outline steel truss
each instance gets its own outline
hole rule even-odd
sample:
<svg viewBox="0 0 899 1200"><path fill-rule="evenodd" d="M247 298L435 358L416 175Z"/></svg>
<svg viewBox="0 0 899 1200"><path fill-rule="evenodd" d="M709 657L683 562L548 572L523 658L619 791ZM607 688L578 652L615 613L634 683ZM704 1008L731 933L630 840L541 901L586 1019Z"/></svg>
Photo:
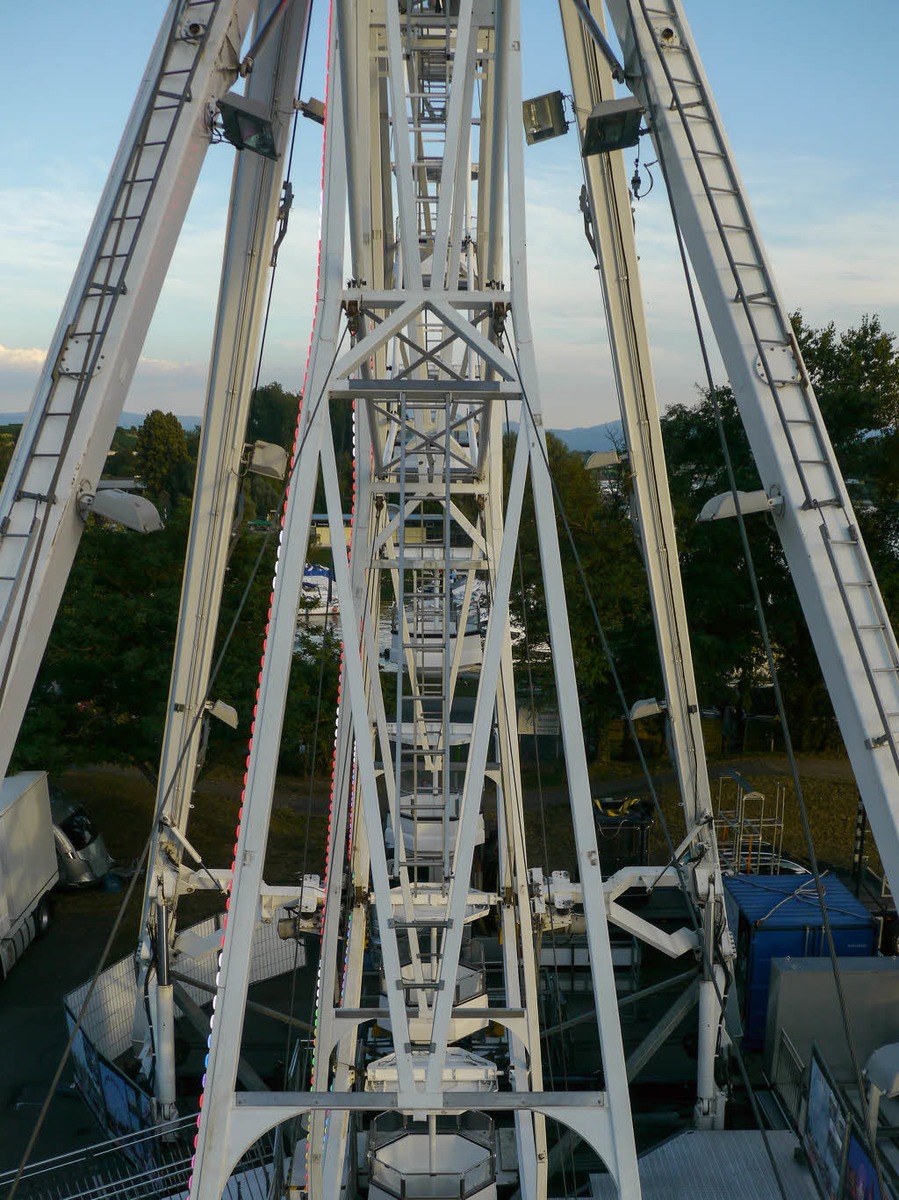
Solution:
<svg viewBox="0 0 899 1200"><path fill-rule="evenodd" d="M355 1134L366 1112L396 1110L413 1115L441 1152L440 1118L458 1109L513 1113L523 1196L547 1194L546 1115L575 1128L607 1164L624 1198L640 1195L627 1083L529 322L524 249L518 6L460 3L457 19L412 5L344 3L336 4L331 47L320 292L295 465L285 518L251 752L191 1196L217 1199L241 1150L277 1122L310 1112L307 1158L309 1196L336 1196L355 1153ZM234 1093L248 966L301 582L317 477L324 480L332 547L343 545L342 510L329 414L333 403L355 403L357 482L351 553L333 559L345 642L328 875L324 905L316 1055L311 1088L276 1097ZM535 930L524 840L508 607L522 506L528 480L534 496L603 1066L604 1090L570 1098L543 1091ZM476 581L487 577L489 613L473 711L462 720L456 705ZM493 913L502 930L503 996L489 996L478 964L465 961L471 922ZM401 672L394 709L388 710L377 665L377 619L386 577L393 594ZM486 807L494 807L501 855L496 892L475 888L471 872ZM506 1029L510 1092L497 1093L496 1063L457 1044L491 1022ZM363 1007L363 960L367 944L375 944L381 968L381 1002ZM392 1048L357 1073L366 1026L389 1031ZM501 483L505 421L518 425L506 504ZM352 286L344 287L344 230L349 218ZM375 1121L369 1135L375 1187L379 1143Z"/></svg>
<svg viewBox="0 0 899 1200"><path fill-rule="evenodd" d="M587 778L527 303L518 6L513 0L333 0L319 305L282 537L224 942L192 1197L216 1200L242 1152L272 1126L307 1113L309 1133L294 1153L294 1180L309 1196L336 1197L355 1178L358 1132L368 1136L371 1198L382 1180L414 1172L423 1152L431 1169L456 1173L464 1149L478 1196L490 1197L494 1113L514 1122L522 1195L546 1195L548 1117L565 1124L596 1150L626 1198L640 1195L626 1084L698 999L700 1027L696 1122L720 1125L724 1099L714 1073L727 959L731 957L623 167L616 155L584 163L685 814L679 874L638 868L602 881ZM624 58L623 78L642 102L685 241L777 522L889 878L897 867L899 651L679 0L607 0ZM5 768L107 449L213 126L214 106L248 65L240 46L255 17L257 28L281 7L277 0L172 0L115 163L0 498L0 767ZM316 1059L310 1079L278 1094L236 1091L250 947L260 916L269 921L288 895L261 880L309 524L319 475L324 483L332 546L344 545L331 412L334 405L354 405L357 473L352 551L334 555L345 639L329 869L324 889L304 881L300 927L320 923L322 941ZM149 949L180 949L172 919L180 892L198 885L183 854L231 514L242 461L262 281L278 209L279 166L241 161L236 176L160 785L160 821L148 873L140 972L160 974L151 988L159 1117L174 1115L174 1063L164 1061L172 999ZM527 867L508 608L525 488L534 498L578 861L576 883ZM545 1090L539 1021L539 933L574 905L584 910L604 1085L591 1093ZM657 1029L624 1060L607 921L672 956L693 954L703 967ZM273 113L276 143L283 149L309 4L286 5L277 35L257 57L248 90ZM582 18L602 26L599 0L560 0L579 130L595 102L612 95L608 59ZM699 916L696 928L663 934L618 902L628 886L684 886ZM502 988L488 995L474 922L492 920L502 934ZM390 702L379 670L378 621L388 594L395 614L396 695ZM500 862L494 887L477 878L486 819L496 821ZM501 1028L507 1079L486 1049L488 1029ZM380 971L380 995L365 991L369 952ZM504 490L504 438L513 449Z"/></svg>

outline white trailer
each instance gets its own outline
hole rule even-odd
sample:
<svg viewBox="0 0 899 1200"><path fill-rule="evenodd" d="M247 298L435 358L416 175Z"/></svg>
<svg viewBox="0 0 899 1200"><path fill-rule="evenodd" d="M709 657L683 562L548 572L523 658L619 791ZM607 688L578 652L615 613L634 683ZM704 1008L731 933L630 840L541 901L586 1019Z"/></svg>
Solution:
<svg viewBox="0 0 899 1200"><path fill-rule="evenodd" d="M9 777L0 786L0 970L4 978L33 939L43 934L49 923L48 893L59 880L46 772L32 771Z"/></svg>

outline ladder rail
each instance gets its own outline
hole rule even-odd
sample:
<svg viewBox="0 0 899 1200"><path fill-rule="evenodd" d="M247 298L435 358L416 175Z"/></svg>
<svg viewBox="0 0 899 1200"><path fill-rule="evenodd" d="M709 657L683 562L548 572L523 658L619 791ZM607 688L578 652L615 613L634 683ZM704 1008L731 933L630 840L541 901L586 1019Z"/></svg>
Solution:
<svg viewBox="0 0 899 1200"><path fill-rule="evenodd" d="M725 168L734 186L734 199L743 214L744 230L757 254L754 262L737 262L727 227L723 223L702 158L707 152L700 149L689 125L690 115L678 90L683 84L704 93L702 82L675 78L666 56L658 29L650 22L645 0L640 1L658 58L672 93L672 102L677 109L737 290L766 379L768 390L778 415L805 495L805 507L822 510L834 503L843 510L850 504L790 322L779 321L799 370L799 388L806 416L800 419L787 417L765 342L761 336L741 274L741 268L759 271L765 280L764 295L776 300L776 291L754 223L714 113L708 116L707 124L720 148L715 154ZM890 660L892 672L899 672L899 646L892 630L879 587L871 586L875 576L863 542L858 536L847 539L834 539L824 521L819 528L833 575L878 713L881 718L892 758L899 769L899 743L888 718L889 706L882 696L876 675L885 669L874 665L863 634L866 629L877 632L879 642ZM878 619L874 626L858 621L834 548L836 544L852 547ZM804 467L807 461L801 456L790 426L801 421L811 429L820 458L814 461L824 466L832 485L835 501L815 499ZM696 71L691 42L682 42L681 48ZM675 18L675 5L670 3L668 16Z"/></svg>
<svg viewBox="0 0 899 1200"><path fill-rule="evenodd" d="M169 136L188 99L206 34L197 40L197 53L189 70L166 71L176 38L175 29L182 13L176 12L167 52L157 75L150 104L146 110L124 175L119 183L113 205L84 287L53 368L34 431L16 465L12 505L29 489L29 473L37 458L55 454L56 462L48 483L42 484L47 503L53 503L67 452L75 435L90 381L99 372L105 341L114 317L117 301L126 294L128 273L169 148ZM146 136L154 117L161 111L167 112L169 127L149 180L140 176L147 144ZM59 415L67 420L57 449L46 451L40 449L48 420ZM158 106L159 97L172 95L162 89L162 80L172 74L185 76L177 104ZM78 339L88 339L80 355L82 362L76 371L64 371L62 365L68 351ZM73 393L65 411L53 411L62 379L71 379ZM10 589L0 614L0 637L10 616L16 589ZM131 201L137 183L148 187L137 213L131 213ZM35 527L34 559L39 553L46 525L42 521ZM13 523L12 514L6 511L0 519L0 546L8 535L3 527ZM133 221L127 250L119 251L127 221ZM30 536L19 552L23 566L32 548ZM93 308L88 329L80 329L89 306ZM214 11L220 0L204 0L204 6Z"/></svg>
<svg viewBox="0 0 899 1200"><path fill-rule="evenodd" d="M78 497L95 489L208 144L208 109L237 79L239 49L255 8L255 0L171 0L129 119L58 326L0 498L0 774L5 771L83 528ZM182 104L172 104L173 77L182 83Z"/></svg>
<svg viewBox="0 0 899 1200"><path fill-rule="evenodd" d="M766 347L760 332L751 307L754 301L763 297L776 301L775 286L732 159L721 137L719 124L712 112L704 120L720 149L711 152L700 149L688 121L699 114L691 114L677 89L685 84L704 92L702 84L675 78L666 57L658 31L649 19L644 0L640 0L656 52L672 93L672 101L679 115L710 210L721 241L757 352L767 379L768 390L782 424L805 495L805 503L811 508L822 503L814 498L781 399ZM715 192L722 190L712 185L702 159L713 153L729 177L731 194L743 217L743 225L734 227L746 234L757 257L752 261L738 262L731 244L731 230L724 224L715 199ZM812 420L814 433L818 437L821 426L820 415L810 402L808 378L789 321L778 321L785 342L789 343L800 371L801 394ZM758 293L749 293L740 270L756 270L762 275L765 287ZM840 487L827 447L821 446L834 491L839 495ZM695 66L690 43L684 43L681 48ZM778 303L775 314L780 318L781 308ZM694 104L707 104L705 97ZM670 15L674 20L675 12L672 4Z"/></svg>
<svg viewBox="0 0 899 1200"><path fill-rule="evenodd" d="M899 651L814 394L765 255L679 0L656 0L651 13L644 0L609 0L609 9L626 54L628 79L650 114L653 139L664 168L683 237L724 360L764 487L783 496L783 510L774 517L849 753L888 870L899 887L899 750L894 716L899 710Z"/></svg>

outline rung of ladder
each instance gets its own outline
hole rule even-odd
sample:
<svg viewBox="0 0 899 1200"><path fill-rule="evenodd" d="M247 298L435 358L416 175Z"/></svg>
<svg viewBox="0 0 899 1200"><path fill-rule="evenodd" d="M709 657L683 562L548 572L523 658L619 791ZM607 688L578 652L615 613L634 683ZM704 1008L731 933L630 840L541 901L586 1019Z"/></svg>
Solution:
<svg viewBox="0 0 899 1200"><path fill-rule="evenodd" d="M447 929L452 928L454 920L445 918L438 918L408 921L403 919L393 918L388 919L388 927L397 930L405 930L421 928L424 929Z"/></svg>
<svg viewBox="0 0 899 1200"><path fill-rule="evenodd" d="M843 500L839 497L832 497L824 500L813 499L803 502L802 509L806 510L814 508L818 509L826 507L843 507Z"/></svg>

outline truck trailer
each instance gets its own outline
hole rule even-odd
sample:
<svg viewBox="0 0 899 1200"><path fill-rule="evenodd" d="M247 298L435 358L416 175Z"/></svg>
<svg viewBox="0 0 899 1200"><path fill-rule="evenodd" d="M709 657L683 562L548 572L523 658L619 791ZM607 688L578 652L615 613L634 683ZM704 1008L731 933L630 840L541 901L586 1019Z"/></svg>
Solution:
<svg viewBox="0 0 899 1200"><path fill-rule="evenodd" d="M9 777L0 786L0 971L4 978L33 939L46 931L50 918L49 893L59 878L46 772L32 771Z"/></svg>

